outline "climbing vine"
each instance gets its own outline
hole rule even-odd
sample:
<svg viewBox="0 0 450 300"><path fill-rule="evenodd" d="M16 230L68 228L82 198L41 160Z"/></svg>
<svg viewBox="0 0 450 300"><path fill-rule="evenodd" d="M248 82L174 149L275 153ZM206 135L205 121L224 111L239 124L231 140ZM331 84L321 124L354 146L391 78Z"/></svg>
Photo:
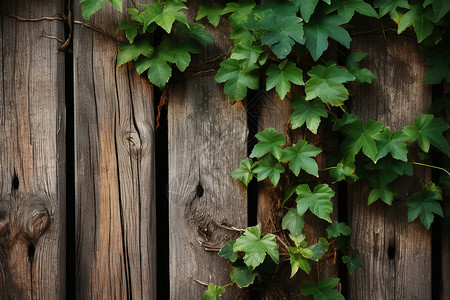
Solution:
<svg viewBox="0 0 450 300"><path fill-rule="evenodd" d="M269 0L257 5L253 0L226 1L220 6L205 0L196 13L195 20L207 19L212 26L217 27L221 20L227 20L232 28L230 38L234 46L230 54L220 64L215 77L216 83L222 83L231 103L245 99L249 90L275 90L282 101L294 85L301 87L305 94L292 102L293 111L289 120L292 130L305 128L315 135L324 119L329 119L333 125L332 130L345 137L330 156L327 169L320 170L315 159L323 150L301 138L289 147L286 137L271 127L256 134L257 142L248 158L243 159L231 176L247 186L255 177L257 181L269 180L274 187L279 186L281 176L290 178L281 206L286 210L280 222L283 233L288 235L289 240L283 240L277 232L262 234L259 225L237 230L241 232L240 236L225 243L218 254L231 262L231 283L243 288L264 279L265 274L276 272L270 266L288 260L291 266L291 277L301 270L309 275L313 263L318 261L333 247L342 252L342 262L346 264L350 273L364 266L357 253L345 247L345 239L351 232L350 226L331 219L334 191L330 186L319 181L321 174L327 173L337 182L366 181L372 189L367 200L368 205L380 200L390 206L398 194L394 182L401 176L413 176L413 164L438 169L442 174L438 180L445 190L450 187L450 172L446 168L425 164L431 149L450 157L450 148L443 134L450 127L442 118L441 113L448 105L447 94L435 101L428 114L416 116L413 124L395 132L376 119L365 122L349 112L345 104L349 97L348 82L370 83L377 78L369 69L361 68L360 63L369 54L360 52L346 54L345 66L323 58L332 40L348 50L352 40L348 30L356 13L369 18L381 18L400 34L405 31L413 32L428 58L426 62L430 67L423 82L436 85L450 80L450 21L448 17L450 2L446 0L376 0L371 4L358 0ZM159 0L149 4L138 4L127 10L129 18L121 23L117 30L125 32L127 41L121 44L117 60L118 65L133 61L137 72L142 75L145 71L150 82L162 89L169 82L175 65L182 73L190 66L191 56L214 39L201 23L188 21L186 0ZM421 190L406 199L409 223L418 218L428 230L436 217L444 217L441 205L443 189L432 182L423 182ZM304 281L300 294L306 296L311 295L316 299L344 299L336 289L339 278L325 278L316 284L312 281ZM318 239L316 244L308 245L303 231L305 214L308 210L317 217L328 222L327 235ZM87 19L105 5L105 0L82 0L83 17ZM228 286L216 286L211 282L204 294L204 299L219 299ZM315 64L308 70L301 70L303 60L312 60ZM122 11L122 0L109 0L118 10ZM159 39L153 38L156 31Z"/></svg>

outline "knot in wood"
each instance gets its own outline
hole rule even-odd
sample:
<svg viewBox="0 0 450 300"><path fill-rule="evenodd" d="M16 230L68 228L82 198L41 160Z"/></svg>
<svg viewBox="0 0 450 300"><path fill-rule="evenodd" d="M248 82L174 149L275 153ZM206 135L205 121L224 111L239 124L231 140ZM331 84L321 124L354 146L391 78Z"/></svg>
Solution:
<svg viewBox="0 0 450 300"><path fill-rule="evenodd" d="M50 216L47 209L42 206L31 210L28 220L26 224L26 232L30 240L35 241L41 237L48 229L51 223Z"/></svg>
<svg viewBox="0 0 450 300"><path fill-rule="evenodd" d="M138 133L136 132L129 132L125 133L124 139L126 147L129 149L130 153L134 154L138 154L141 152L142 148L141 143L141 139Z"/></svg>

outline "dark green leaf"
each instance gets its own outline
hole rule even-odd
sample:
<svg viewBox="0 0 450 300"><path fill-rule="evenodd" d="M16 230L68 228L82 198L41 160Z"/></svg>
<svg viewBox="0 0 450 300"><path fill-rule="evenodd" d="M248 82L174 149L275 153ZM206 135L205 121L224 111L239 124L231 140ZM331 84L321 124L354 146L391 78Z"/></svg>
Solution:
<svg viewBox="0 0 450 300"><path fill-rule="evenodd" d="M249 158L245 158L247 159L241 160L239 168L231 172L231 177L238 180L242 182L247 186L253 177L254 174L252 170L253 166L253 161Z"/></svg>
<svg viewBox="0 0 450 300"><path fill-rule="evenodd" d="M212 283L210 283L207 290L204 294L203 296L203 300L220 300L221 298L221 294L225 293L225 288L220 286L217 286L217 287Z"/></svg>
<svg viewBox="0 0 450 300"><path fill-rule="evenodd" d="M427 230L430 229L431 224L434 220L434 214L437 214L439 216L444 217L441 205L439 204L438 200L442 200L442 190L431 182L427 184L423 190L414 194L407 199L406 203L409 208L408 211L408 222L413 222L419 215L421 221Z"/></svg>
<svg viewBox="0 0 450 300"><path fill-rule="evenodd" d="M297 177L302 169L308 173L317 177L318 177L318 166L316 161L312 158L322 152L321 149L309 144L304 140L299 140L294 147L286 147L283 152L281 156L280 160L284 162L289 162L289 167Z"/></svg>
<svg viewBox="0 0 450 300"><path fill-rule="evenodd" d="M285 230L289 230L292 235L299 236L301 235L303 231L304 223L303 216L300 216L295 208L291 208L282 219L282 228Z"/></svg>
<svg viewBox="0 0 450 300"><path fill-rule="evenodd" d="M277 159L280 159L282 152L282 145L286 143L286 139L282 134L277 132L274 128L268 128L263 131L256 134L255 136L259 141L254 147L250 157L255 157L259 158L263 156L269 152L273 154Z"/></svg>
<svg viewBox="0 0 450 300"><path fill-rule="evenodd" d="M359 178L357 174L355 172L355 167L354 163L350 160L351 161L344 160L344 162L339 162L336 167L336 168L330 170L330 176L334 178L338 181L345 180L350 183L352 183L358 179Z"/></svg>
<svg viewBox="0 0 450 300"><path fill-rule="evenodd" d="M145 40L133 44L125 43L120 44L120 51L117 57L117 66L124 64L131 61L135 61L140 57L138 56L142 55L150 59L153 54L154 50L152 46L149 41Z"/></svg>
<svg viewBox="0 0 450 300"><path fill-rule="evenodd" d="M307 184L303 184L298 186L296 192L298 196L296 200L297 204L297 208L299 215L303 216L308 208L317 216L331 223L330 215L333 209L333 206L331 200L335 193L327 184L320 184L315 187L312 192Z"/></svg>
<svg viewBox="0 0 450 300"><path fill-rule="evenodd" d="M233 247L235 243L235 240L229 240L231 241L227 241L222 247L218 254L220 256L230 260L231 262L235 262L237 260L238 256L237 252L235 252L233 251Z"/></svg>
<svg viewBox="0 0 450 300"><path fill-rule="evenodd" d="M368 197L368 205L372 204L374 202L379 199L380 199L385 203L389 205L392 205L393 199L393 197L398 195L398 194L395 188L394 188L389 184L385 185L377 185L377 186L373 188Z"/></svg>
<svg viewBox="0 0 450 300"><path fill-rule="evenodd" d="M312 281L305 281L302 288L302 295L305 296L313 295L314 300L346 300L338 291L334 290L339 281L339 278L324 278L316 287Z"/></svg>
<svg viewBox="0 0 450 300"><path fill-rule="evenodd" d="M243 40L237 43L230 56L233 59L242 61L244 68L250 68L254 67L260 56L264 51L260 46L256 45L255 46L251 40Z"/></svg>
<svg viewBox="0 0 450 300"><path fill-rule="evenodd" d="M339 222L335 220L334 220L331 225L329 225L326 229L326 230L328 234L328 238L336 238L342 235L345 236L349 236L347 235L351 234L351 228L343 222Z"/></svg>
<svg viewBox="0 0 450 300"><path fill-rule="evenodd" d="M320 0L290 0L295 3L299 8L301 15L305 22L309 22L311 15L313 14L316 7L319 1Z"/></svg>
<svg viewBox="0 0 450 300"><path fill-rule="evenodd" d="M396 11L398 7L402 8L406 8L409 9L410 7L408 0L375 0L374 3L374 7L379 9L379 16L382 17L386 15L387 13L396 12Z"/></svg>
<svg viewBox="0 0 450 300"><path fill-rule="evenodd" d="M151 58L143 57L142 56L136 61L135 66L138 73L141 74L148 69L148 77L151 82L161 88L163 88L166 82L170 79L172 70L165 60L160 58L158 55L153 55Z"/></svg>
<svg viewBox="0 0 450 300"><path fill-rule="evenodd" d="M283 101L287 93L290 89L290 82L297 85L304 85L302 73L302 70L296 67L294 63L287 60L284 60L281 64L277 65L274 64L270 64L266 72L267 77L266 84L266 92L274 87L275 87L278 94Z"/></svg>
<svg viewBox="0 0 450 300"><path fill-rule="evenodd" d="M220 21L220 18L222 14L222 9L217 7L213 7L211 3L209 2L204 2L200 7L197 14L196 19L197 20L199 20L205 17L207 17L208 21L215 27L217 27Z"/></svg>
<svg viewBox="0 0 450 300"><path fill-rule="evenodd" d="M346 64L346 66L349 72L355 76L357 82L362 83L366 82L371 84L372 80L376 79L376 76L369 70L365 68L361 69L360 66L359 62L365 57L366 57L367 53L359 52L352 52L347 59Z"/></svg>
<svg viewBox="0 0 450 300"><path fill-rule="evenodd" d="M255 279L258 274L257 272L253 272L241 261L243 260L237 260L239 261L233 263L232 266L232 270L230 274L230 277L233 283L234 282L240 288L247 287L254 282Z"/></svg>
<svg viewBox="0 0 450 300"><path fill-rule="evenodd" d="M291 271L291 278L296 274L299 268L306 272L308 275L311 269L310 262L310 261L301 254L300 250L294 247L288 247L288 251L290 255Z"/></svg>
<svg viewBox="0 0 450 300"><path fill-rule="evenodd" d="M423 41L426 37L430 36L433 30L433 25L425 13L422 5L418 4L411 6L410 10L405 14L401 17L397 32L400 34L408 27L413 26L416 33L417 37L419 43Z"/></svg>
<svg viewBox="0 0 450 300"><path fill-rule="evenodd" d="M125 34L130 44L132 44L134 40L134 39L137 35L139 30L142 25L138 23L130 23L129 21L125 20L117 27L116 33L120 30L124 30L125 32Z"/></svg>
<svg viewBox="0 0 450 300"><path fill-rule="evenodd" d="M306 123L307 128L313 133L316 134L318 128L321 121L321 117L328 117L328 112L324 103L317 98L306 102L305 97L298 97L291 105L292 110L293 108L293 112L290 117L290 121L293 129L296 129L302 126Z"/></svg>
<svg viewBox="0 0 450 300"><path fill-rule="evenodd" d="M358 268L364 269L364 265L361 260L357 253L356 253L353 251L351 251L350 256L343 256L342 258L343 264L344 262L347 266L348 270L350 274L353 273L354 270Z"/></svg>
<svg viewBox="0 0 450 300"><path fill-rule="evenodd" d="M279 59L283 59L290 53L295 42L299 43L303 43L303 26L302 19L298 17L294 16L290 16L283 18L276 18L274 22L266 22L266 24L271 25L264 28L266 30L261 37L261 41L263 45L271 46L272 50Z"/></svg>
<svg viewBox="0 0 450 300"><path fill-rule="evenodd" d="M105 0L83 0L81 1L82 5L82 15L85 20L89 21L90 17L105 5Z"/></svg>
<svg viewBox="0 0 450 300"><path fill-rule="evenodd" d="M393 132L392 135L389 127L385 127L383 131L373 135L373 139L377 140L376 144L377 148L377 154L375 160L376 162L381 158L385 157L390 152L393 158L407 162L407 155L408 151L405 143L408 139L408 136L404 134L401 130Z"/></svg>
<svg viewBox="0 0 450 300"><path fill-rule="evenodd" d="M366 16L378 18L378 14L375 11L370 4L366 3L362 0L333 0L331 4L325 11L327 14L337 10L338 15L342 17L348 22L351 20L355 12L359 13Z"/></svg>
<svg viewBox="0 0 450 300"><path fill-rule="evenodd" d="M280 174L286 170L284 168L272 154L270 154L262 161L256 162L253 171L257 176L257 180L260 181L265 179L268 177L274 187L277 185L280 178Z"/></svg>

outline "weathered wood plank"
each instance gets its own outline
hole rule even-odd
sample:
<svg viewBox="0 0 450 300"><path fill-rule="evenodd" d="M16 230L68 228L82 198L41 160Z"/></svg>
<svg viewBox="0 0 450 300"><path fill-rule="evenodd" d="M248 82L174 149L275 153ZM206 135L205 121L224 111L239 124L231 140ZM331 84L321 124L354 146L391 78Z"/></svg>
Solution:
<svg viewBox="0 0 450 300"><path fill-rule="evenodd" d="M59 44L56 40L42 37L42 32L64 39L64 23L52 21L35 23L18 21L8 15L19 15L26 18L49 16L63 13L63 1L52 0L44 2L28 1L1 1L0 6L1 17L0 30L0 69L0 166L0 299L65 299L65 134L64 53L58 51Z"/></svg>
<svg viewBox="0 0 450 300"><path fill-rule="evenodd" d="M365 270L357 270L349 278L349 295L351 299L431 299L431 235L418 220L410 224L407 221L407 208L404 199L420 188L419 179L430 179L430 172L421 168L414 168L414 180L409 179L401 180L397 186L400 195L395 198L391 208L379 201L367 207L369 187L360 183L349 186L348 197L348 208L349 222L353 231L351 235L351 247L359 253L365 265ZM414 37L386 32L386 39L381 35L360 35L354 38L352 51L362 51L371 54L365 61L365 66L379 77L370 85L355 85L351 111L364 120L372 119L382 121L393 130L401 129L405 125L412 125L415 116L426 112L431 100L431 88L422 84L425 73L424 55L420 51ZM358 23L358 30L363 30L381 25L365 21Z"/></svg>
<svg viewBox="0 0 450 300"><path fill-rule="evenodd" d="M224 222L241 228L247 226L247 202L245 185L229 177L230 172L239 166L238 162L246 157L247 145L246 112L242 102L231 105L223 91L223 86L214 82L214 73L202 73L201 77L188 75L184 79L175 83L169 88L168 109L169 206L170 242L170 299L201 299L205 288L192 279L223 285L230 282L230 265L225 259L218 257L217 252L205 252L201 242L219 247L234 234L217 226ZM231 46L229 40L229 28L223 20L217 29L207 25L208 31L215 36L215 41L202 50L198 56L193 59L192 65L212 59L229 51ZM229 287L223 299L234 299L236 289Z"/></svg>
<svg viewBox="0 0 450 300"><path fill-rule="evenodd" d="M76 262L77 298L86 299L95 298L118 299L130 298L137 299L156 299L156 224L154 174L154 138L153 91L150 83L136 73L132 64L116 67L116 57L119 45L113 40L88 28L75 25L74 32L74 80L75 114L76 202ZM89 22L113 36L117 26L124 17L107 2L107 6L93 16ZM76 2L74 11L76 19L81 19L80 5Z"/></svg>

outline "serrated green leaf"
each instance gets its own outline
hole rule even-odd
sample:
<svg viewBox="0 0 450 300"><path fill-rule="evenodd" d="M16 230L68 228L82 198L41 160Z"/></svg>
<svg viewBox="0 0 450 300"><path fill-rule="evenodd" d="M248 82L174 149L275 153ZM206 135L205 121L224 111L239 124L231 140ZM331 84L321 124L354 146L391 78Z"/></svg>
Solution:
<svg viewBox="0 0 450 300"><path fill-rule="evenodd" d="M204 292L203 299L204 300L220 300L221 298L221 294L225 293L225 288L220 286L217 286L217 287L212 283L211 282L208 286L208 289Z"/></svg>
<svg viewBox="0 0 450 300"><path fill-rule="evenodd" d="M300 216L295 208L291 208L282 219L282 228L285 230L289 230L292 235L299 236L301 235L303 231L304 223L303 216Z"/></svg>
<svg viewBox="0 0 450 300"><path fill-rule="evenodd" d="M209 2L204 2L200 7L197 14L196 19L197 20L199 20L205 17L207 17L208 21L215 27L217 27L220 21L220 18L222 14L222 9L218 7L213 7L211 3Z"/></svg>
<svg viewBox="0 0 450 300"><path fill-rule="evenodd" d="M191 43L186 41L177 41L171 38L168 38L163 41L158 48L158 54L159 58L168 62L175 63L179 70L183 72L189 66L191 59L190 53L197 53L199 52L198 48Z"/></svg>
<svg viewBox="0 0 450 300"><path fill-rule="evenodd" d="M168 65L166 61L158 57L158 55L154 55L150 58L145 57L141 56L135 63L135 66L138 73L141 74L148 69L148 77L150 81L158 87L163 88L166 83L170 79L172 70L170 66Z"/></svg>
<svg viewBox="0 0 450 300"><path fill-rule="evenodd" d="M118 26L118 27L116 31L116 35L119 30L124 30L125 32L125 34L130 44L132 44L134 40L134 39L137 35L139 30L142 25L138 23L130 23L129 21L125 20Z"/></svg>
<svg viewBox="0 0 450 300"><path fill-rule="evenodd" d="M251 40L240 40L233 49L230 58L242 61L244 68L249 68L253 67L256 63L261 55L264 51L259 45L255 45Z"/></svg>
<svg viewBox="0 0 450 300"><path fill-rule="evenodd" d="M417 5L412 5L410 9L407 13L403 15L398 26L398 31L397 29L398 34L402 33L407 27L413 26L417 36L418 42L420 43L426 38L431 35L433 29L433 25L425 13L423 7L419 4L415 4Z"/></svg>
<svg viewBox="0 0 450 300"><path fill-rule="evenodd" d="M313 133L316 134L318 128L321 121L321 117L328 117L328 112L324 103L318 98L308 101L305 100L305 97L298 97L291 105L292 110L293 108L293 112L290 117L290 122L292 126L292 129L296 129L302 126L306 123L307 128Z"/></svg>
<svg viewBox="0 0 450 300"><path fill-rule="evenodd" d="M120 51L117 57L117 66L124 64L131 61L135 61L139 58L140 54L150 59L153 54L154 50L150 42L146 40L141 41L134 44L130 44L126 42L120 45Z"/></svg>
<svg viewBox="0 0 450 300"><path fill-rule="evenodd" d="M81 1L82 5L82 14L83 18L87 21L89 21L90 17L100 9L104 6L105 6L106 2L105 0L83 0Z"/></svg>
<svg viewBox="0 0 450 300"><path fill-rule="evenodd" d="M318 155L323 151L319 148L314 146L307 143L308 142L300 139L294 147L286 147L283 152L281 156L280 160L284 162L289 162L289 167L297 177L302 169L308 173L317 177L318 177L318 166L316 161L312 157Z"/></svg>
<svg viewBox="0 0 450 300"><path fill-rule="evenodd" d="M316 287L312 281L305 281L302 288L302 295L305 296L313 295L314 300L346 300L338 291L334 290L339 281L339 278L324 278Z"/></svg>
<svg viewBox="0 0 450 300"><path fill-rule="evenodd" d="M204 26L202 24L196 23L190 23L187 25L179 22L175 22L173 25L176 30L180 35L190 37L196 40L202 44L202 45L206 45L214 40L214 37L206 31Z"/></svg>
<svg viewBox="0 0 450 300"><path fill-rule="evenodd" d="M319 1L320 0L290 0L299 8L301 15L305 22L309 22L311 15L313 14L316 7Z"/></svg>
<svg viewBox="0 0 450 300"><path fill-rule="evenodd" d="M351 251L350 256L343 256L342 258L343 264L344 262L347 266L349 273L352 274L355 269L359 268L364 269L364 265L361 260L357 253L356 253L353 251Z"/></svg>
<svg viewBox="0 0 450 300"><path fill-rule="evenodd" d="M286 170L284 168L272 154L269 154L264 160L256 162L253 171L257 176L257 180L260 181L265 179L268 177L274 187L277 185L280 178L280 174Z"/></svg>
<svg viewBox="0 0 450 300"><path fill-rule="evenodd" d="M373 188L381 187L386 185L392 182L401 175L413 176L413 169L412 164L401 161L395 159L390 156L386 156L378 161L376 164L372 162L366 165L367 170L379 170L379 173L375 174L370 174L369 182Z"/></svg>
<svg viewBox="0 0 450 300"><path fill-rule="evenodd" d="M302 184L297 187L296 192L298 196L296 200L297 204L297 208L299 215L303 216L309 207L310 211L320 218L325 220L331 223L330 215L333 209L333 206L331 200L335 193L327 184L320 184L315 187L312 192L307 184Z"/></svg>
<svg viewBox="0 0 450 300"><path fill-rule="evenodd" d="M297 85L304 85L302 73L302 70L296 67L296 65L292 62L286 60L279 64L278 66L274 64L270 64L266 72L267 77L266 84L266 92L274 87L275 87L278 94L283 101L287 93L290 89L290 82Z"/></svg>
<svg viewBox="0 0 450 300"><path fill-rule="evenodd" d="M246 253L243 258L245 263L249 268L250 270L254 270L258 266L263 263L267 253L277 265L279 261L279 252L277 243L275 241L275 235L271 234L267 234L261 239L261 231L259 225L256 226L249 227L245 230L244 234L237 239L233 247L233 252L242 251Z"/></svg>
<svg viewBox="0 0 450 300"><path fill-rule="evenodd" d="M278 159L280 159L282 152L282 147L286 142L286 138L282 134L277 132L274 128L268 128L263 131L256 134L255 136L259 141L254 147L251 154L251 157L255 157L259 158L270 152Z"/></svg>
<svg viewBox="0 0 450 300"><path fill-rule="evenodd" d="M326 229L326 230L328 234L328 238L336 238L342 235L343 236L349 236L347 235L351 234L351 228L343 222L339 222L335 220L334 220L331 225L329 225Z"/></svg>
<svg viewBox="0 0 450 300"><path fill-rule="evenodd" d="M348 135L343 141L341 145L344 153L351 161L362 148L363 153L374 161L376 161L377 149L373 136L379 132L384 128L382 122L370 120L364 125L363 121L359 119L352 124L341 127L341 131L347 135Z"/></svg>
<svg viewBox="0 0 450 300"><path fill-rule="evenodd" d="M241 261L243 260L237 260L239 261L233 263L232 266L232 270L230 274L230 277L232 281L233 282L240 288L248 287L249 285L253 283L255 279L258 274L257 272L253 272Z"/></svg>
<svg viewBox="0 0 450 300"><path fill-rule="evenodd" d="M215 81L219 83L225 82L224 91L230 98L232 102L243 99L247 93L247 88L254 89L254 90L258 89L259 80L259 76L255 69L253 68L244 69L242 65L239 61L232 59L227 59L220 64L220 67L215 77Z"/></svg>
<svg viewBox="0 0 450 300"><path fill-rule="evenodd" d="M242 182L247 186L253 177L254 174L252 170L253 166L253 161L249 158L245 158L247 159L241 160L239 168L231 172L231 177L238 180Z"/></svg>
<svg viewBox="0 0 450 300"><path fill-rule="evenodd" d="M339 162L336 167L336 168L330 170L330 176L334 178L338 181L345 180L350 183L352 183L357 180L358 180L358 176L355 172L355 166L352 160L349 161L345 160L343 162Z"/></svg>
<svg viewBox="0 0 450 300"><path fill-rule="evenodd" d="M408 154L407 146L405 142L408 140L408 136L401 131L402 130L396 131L391 135L390 127L385 127L383 131L375 134L372 138L376 140L377 154L375 160L376 162L381 158L385 157L390 152L393 158L407 162L407 152Z"/></svg>
<svg viewBox="0 0 450 300"><path fill-rule="evenodd" d="M408 222L412 222L418 217L420 216L420 220L428 231L434 220L434 213L441 217L444 217L443 211L441 206L437 200L442 200L442 191L432 183L430 183L421 191L414 194L407 199L406 203L408 207Z"/></svg>
<svg viewBox="0 0 450 300"><path fill-rule="evenodd" d="M375 0L374 3L374 8L378 8L379 10L379 16L382 17L386 15L387 13L394 12L396 11L398 7L403 8L407 8L409 10L410 6L407 0Z"/></svg>
<svg viewBox="0 0 450 300"><path fill-rule="evenodd" d="M376 76L369 70L365 68L361 69L360 66L359 62L367 55L367 53L359 52L352 52L349 56L346 61L346 66L349 72L353 75L354 75L357 82L362 83L366 82L371 84L372 80L376 79Z"/></svg>
<svg viewBox="0 0 450 300"><path fill-rule="evenodd" d="M351 38L347 31L339 26L346 23L346 20L340 16L336 15L326 15L324 14L319 17L311 19L309 23L304 24L304 32L305 44L315 62L317 61L322 54L328 47L328 37L332 38L347 48L350 47Z"/></svg>
<svg viewBox="0 0 450 300"><path fill-rule="evenodd" d="M326 8L325 13L329 14L330 13L337 10L338 15L342 17L348 22L351 20L355 12L359 13L366 16L378 18L378 15L372 6L362 0L333 0L330 6Z"/></svg>
<svg viewBox="0 0 450 300"><path fill-rule="evenodd" d="M299 249L298 249L294 247L288 247L288 251L290 255L291 271L291 278L296 274L299 268L306 272L308 275L311 269L310 262L310 261L301 254Z"/></svg>
<svg viewBox="0 0 450 300"><path fill-rule="evenodd" d="M380 199L385 203L388 205L392 205L393 199L393 197L398 195L398 194L395 188L394 188L389 184L384 185L378 184L373 188L368 197L368 205L372 204L374 202L379 199Z"/></svg>
<svg viewBox="0 0 450 300"><path fill-rule="evenodd" d="M109 0L111 4L117 8L117 11L118 9L121 13L123 11L122 9L123 3L122 5L122 0Z"/></svg>
<svg viewBox="0 0 450 300"><path fill-rule="evenodd" d="M428 153L431 144L439 150L449 156L450 156L450 148L448 143L443 134L449 127L442 119L436 118L432 115L421 115L415 117L414 126L404 126L403 131L408 137L410 142L417 140L419 146L424 152Z"/></svg>
<svg viewBox="0 0 450 300"><path fill-rule="evenodd" d="M230 260L231 262L235 262L236 261L238 257L238 253L233 251L233 247L235 243L235 240L231 240L229 241L228 241L223 245L218 254L220 256Z"/></svg>
<svg viewBox="0 0 450 300"><path fill-rule="evenodd" d="M433 11L435 15L434 18L434 22L439 22L450 10L450 1L446 0L433 0L432 3Z"/></svg>
<svg viewBox="0 0 450 300"><path fill-rule="evenodd" d="M307 81L305 90L306 94L306 100L311 100L317 97L321 99L322 102L336 106L343 105L344 101L348 99L348 91L343 84L343 83L351 81L355 79L353 75L349 73L346 69L338 68L337 64L330 64L326 66L319 65L312 67L308 74L311 78Z"/></svg>

